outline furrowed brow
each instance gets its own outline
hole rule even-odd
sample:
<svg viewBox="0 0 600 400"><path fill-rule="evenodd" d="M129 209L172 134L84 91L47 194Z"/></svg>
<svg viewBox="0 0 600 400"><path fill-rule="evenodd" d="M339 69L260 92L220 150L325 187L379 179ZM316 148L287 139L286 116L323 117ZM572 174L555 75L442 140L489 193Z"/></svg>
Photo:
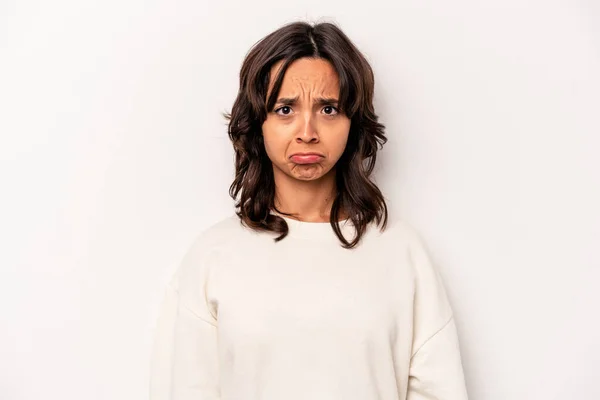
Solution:
<svg viewBox="0 0 600 400"><path fill-rule="evenodd" d="M287 106L296 104L299 98L300 97L295 97L293 98L281 98L277 99L277 104L287 105Z"/></svg>
<svg viewBox="0 0 600 400"><path fill-rule="evenodd" d="M338 104L339 100L336 98L318 98L315 100L315 104L320 105L334 105Z"/></svg>
<svg viewBox="0 0 600 400"><path fill-rule="evenodd" d="M336 98L316 98L314 102L314 104L319 105L325 105L336 104L340 101ZM286 105L294 105L298 103L299 97L284 97L286 98L281 98L277 99L277 104Z"/></svg>

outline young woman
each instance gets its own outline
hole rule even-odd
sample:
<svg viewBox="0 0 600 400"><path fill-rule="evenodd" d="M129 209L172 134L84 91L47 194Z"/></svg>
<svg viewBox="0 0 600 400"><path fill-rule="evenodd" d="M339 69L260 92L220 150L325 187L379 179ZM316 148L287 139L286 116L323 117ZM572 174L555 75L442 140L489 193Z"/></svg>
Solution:
<svg viewBox="0 0 600 400"><path fill-rule="evenodd" d="M248 53L241 69L239 93L229 117L229 135L236 153L236 175L229 192L236 202L236 213L200 233L168 286L157 328L151 380L151 400L467 400L455 323L442 281L418 233L403 220L389 219L383 195L370 179L378 147L387 142L373 107L374 76L368 62L341 30L330 22L313 25L299 22L282 27L259 41Z"/></svg>

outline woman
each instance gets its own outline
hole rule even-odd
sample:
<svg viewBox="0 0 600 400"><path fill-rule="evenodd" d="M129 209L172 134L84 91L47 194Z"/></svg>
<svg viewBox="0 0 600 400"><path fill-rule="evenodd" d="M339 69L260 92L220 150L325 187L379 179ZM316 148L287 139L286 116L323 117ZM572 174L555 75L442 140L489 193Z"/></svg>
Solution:
<svg viewBox="0 0 600 400"><path fill-rule="evenodd" d="M378 147L387 141L372 105L374 82L370 65L341 30L331 23L310 24L297 22L285 26L260 40L247 55L240 72L240 89L229 119L229 132L236 154L236 177L229 191L236 202L236 214L208 228L196 239L169 286L157 328L151 382L151 400L400 400L460 400L467 399L455 324L444 286L418 234L402 220L389 220L383 195L370 178Z"/></svg>

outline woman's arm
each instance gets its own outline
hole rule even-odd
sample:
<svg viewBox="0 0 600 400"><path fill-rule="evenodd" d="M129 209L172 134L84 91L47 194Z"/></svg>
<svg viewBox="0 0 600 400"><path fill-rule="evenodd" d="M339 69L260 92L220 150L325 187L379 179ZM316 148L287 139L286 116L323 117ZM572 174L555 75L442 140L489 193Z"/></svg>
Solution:
<svg viewBox="0 0 600 400"><path fill-rule="evenodd" d="M413 349L410 361L407 395L407 400L468 400L456 328L452 311L441 276L432 261L424 242L418 233L413 230L411 235L410 255L415 274L415 287L413 309Z"/></svg>
<svg viewBox="0 0 600 400"><path fill-rule="evenodd" d="M455 323L452 317L439 331L424 344L420 348L411 358L408 385L407 400L467 400L468 396L466 391Z"/></svg>
<svg viewBox="0 0 600 400"><path fill-rule="evenodd" d="M155 331L150 374L150 400L220 400L217 339L217 321L213 311L208 306L206 299L206 289L208 282L208 269L206 252L202 243L199 239L188 252L173 279L167 286L165 295Z"/></svg>

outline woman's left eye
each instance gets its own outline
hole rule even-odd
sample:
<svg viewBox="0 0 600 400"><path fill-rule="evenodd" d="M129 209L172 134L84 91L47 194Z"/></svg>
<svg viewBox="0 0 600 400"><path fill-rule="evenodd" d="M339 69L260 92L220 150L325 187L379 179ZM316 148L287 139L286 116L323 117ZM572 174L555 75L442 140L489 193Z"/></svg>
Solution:
<svg viewBox="0 0 600 400"><path fill-rule="evenodd" d="M331 106L327 106L323 108L323 112L327 115L335 115L339 112L338 111L335 107Z"/></svg>

